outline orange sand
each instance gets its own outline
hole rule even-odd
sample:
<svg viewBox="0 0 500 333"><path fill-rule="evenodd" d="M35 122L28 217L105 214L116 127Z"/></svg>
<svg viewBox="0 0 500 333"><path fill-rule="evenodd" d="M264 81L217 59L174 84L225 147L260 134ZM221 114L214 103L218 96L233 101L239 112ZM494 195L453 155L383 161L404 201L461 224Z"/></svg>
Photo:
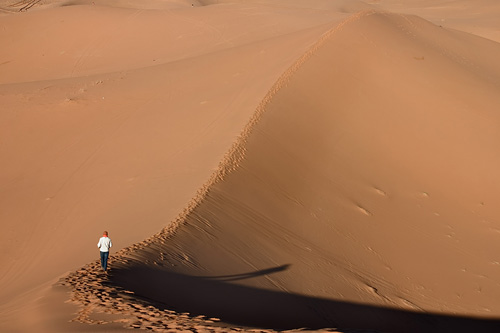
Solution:
<svg viewBox="0 0 500 333"><path fill-rule="evenodd" d="M347 331L353 329L396 332L497 332L500 328L500 212L500 148L500 5L495 1L350 1L346 0L146 1L0 1L0 200L0 330L8 332L75 332L124 331L131 327L160 331L204 331L310 329ZM108 276L100 272L96 242L106 228L114 243Z"/></svg>

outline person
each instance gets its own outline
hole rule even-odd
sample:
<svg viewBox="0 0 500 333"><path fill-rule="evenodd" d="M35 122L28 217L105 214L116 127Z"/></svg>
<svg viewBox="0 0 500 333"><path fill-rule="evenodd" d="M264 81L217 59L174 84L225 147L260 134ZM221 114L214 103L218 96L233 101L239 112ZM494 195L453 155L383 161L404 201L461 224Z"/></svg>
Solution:
<svg viewBox="0 0 500 333"><path fill-rule="evenodd" d="M107 263L109 255L109 250L112 246L112 244L111 240L108 236L108 232L104 231L102 236L99 240L98 244L97 245L100 250L100 253L101 265L104 271L106 272L107 268Z"/></svg>

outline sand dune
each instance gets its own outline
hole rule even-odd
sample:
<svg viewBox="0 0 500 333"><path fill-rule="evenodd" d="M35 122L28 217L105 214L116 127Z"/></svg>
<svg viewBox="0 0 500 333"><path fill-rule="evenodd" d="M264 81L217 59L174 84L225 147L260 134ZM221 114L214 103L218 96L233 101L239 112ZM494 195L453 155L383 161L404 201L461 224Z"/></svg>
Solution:
<svg viewBox="0 0 500 333"><path fill-rule="evenodd" d="M158 330L224 331L256 327L269 331L279 329L366 329L395 332L497 331L500 326L499 250L500 210L495 204L500 190L498 141L500 134L500 46L488 15L495 12L495 2L481 2L489 13L459 20L457 10L465 2L443 2L441 6L410 2L404 7L394 2L306 1L254 1L181 1L130 3L50 2L38 4L26 13L0 16L0 40L11 46L0 50L0 159L0 220L4 231L1 237L1 328L10 331L120 331L128 327ZM116 245L109 276L102 275L93 248L102 229L108 229ZM65 303L69 291L76 307ZM439 17L455 18L447 26Z"/></svg>
<svg viewBox="0 0 500 333"><path fill-rule="evenodd" d="M362 12L334 29L278 82L277 91L270 94L264 105L262 118L241 141L234 154L238 156L237 168L209 187L206 196L187 218L185 223L163 242L162 237L130 255L135 260L120 267L110 280L125 288L178 310L220 316L225 320L241 324L278 328L307 327L341 327L374 328L390 331L442 331L445 326L460 331L475 329L495 331L500 322L468 322L436 317L431 319L410 315L421 312L463 316L498 317L498 218L500 212L494 203L499 194L498 118L500 66L496 60L500 55L498 44L462 33L446 30L416 17ZM408 310L399 317L387 308ZM327 299L346 302L346 306L328 303ZM240 307L236 306L241 299L252 299Z"/></svg>

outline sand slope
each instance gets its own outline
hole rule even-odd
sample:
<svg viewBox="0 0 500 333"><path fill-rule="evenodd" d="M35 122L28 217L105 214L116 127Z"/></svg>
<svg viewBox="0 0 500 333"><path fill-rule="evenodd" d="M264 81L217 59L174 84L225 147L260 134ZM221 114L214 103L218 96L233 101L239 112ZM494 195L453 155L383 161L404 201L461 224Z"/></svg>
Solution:
<svg viewBox="0 0 500 333"><path fill-rule="evenodd" d="M499 195L499 128L500 48L491 15L466 17L481 6L495 14L495 3L484 1L464 12L460 0L436 5L413 2L404 7L389 1L366 3L359 1L252 1L227 1L169 2L40 2L26 13L12 14L19 5L1 4L5 15L0 17L0 51L0 218L2 230L0 237L0 328L9 331L75 331L124 330L122 325L160 330L175 322L175 329L224 330L210 320L193 320L197 314L221 318L225 325L273 328L363 328L401 332L442 331L499 331L499 263L500 211L494 204ZM103 277L95 263L97 237L108 228L119 253L112 258L112 274ZM83 323L68 323L77 309L63 303L71 289ZM425 17L377 12L373 8L416 14ZM63 276L69 289L52 285ZM442 17L453 18L448 27ZM482 35L488 40L456 29ZM101 314L107 308L114 316Z"/></svg>
<svg viewBox="0 0 500 333"><path fill-rule="evenodd" d="M185 223L163 242L160 238L142 250L128 255L135 259L114 272L111 281L173 309L218 316L233 323L277 328L308 327L340 327L373 328L392 331L467 330L475 328L490 331L498 330L498 322L453 321L445 315L499 317L498 292L499 211L494 203L499 194L499 98L497 94L500 82L499 45L484 39L438 27L417 17L363 12L334 29L289 72L281 80L265 101L262 118L242 140L235 152L237 168L226 174L226 165L222 166L222 180L209 187L206 196L187 218ZM431 318L409 315L415 310L444 315ZM383 312L383 308L406 309L404 313ZM372 305L357 308L356 304Z"/></svg>

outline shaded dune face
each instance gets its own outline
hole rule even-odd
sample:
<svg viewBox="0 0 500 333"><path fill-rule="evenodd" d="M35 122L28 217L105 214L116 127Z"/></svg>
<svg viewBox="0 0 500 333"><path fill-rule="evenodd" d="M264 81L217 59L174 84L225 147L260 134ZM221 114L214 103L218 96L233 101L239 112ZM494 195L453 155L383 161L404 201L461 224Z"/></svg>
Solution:
<svg viewBox="0 0 500 333"><path fill-rule="evenodd" d="M240 325L276 328L321 327L367 328L401 332L444 331L498 331L500 323L492 318L500 316L499 296L500 210L495 202L499 197L500 137L499 91L500 85L500 45L483 39L438 27L416 17L363 11L331 31L280 80L264 105L262 118L241 141L236 151L242 158L236 169L208 188L207 194L187 217L185 222L166 238L158 237L141 249L128 253L128 263L117 264L111 282L132 291L159 306L219 317L224 321Z"/></svg>

